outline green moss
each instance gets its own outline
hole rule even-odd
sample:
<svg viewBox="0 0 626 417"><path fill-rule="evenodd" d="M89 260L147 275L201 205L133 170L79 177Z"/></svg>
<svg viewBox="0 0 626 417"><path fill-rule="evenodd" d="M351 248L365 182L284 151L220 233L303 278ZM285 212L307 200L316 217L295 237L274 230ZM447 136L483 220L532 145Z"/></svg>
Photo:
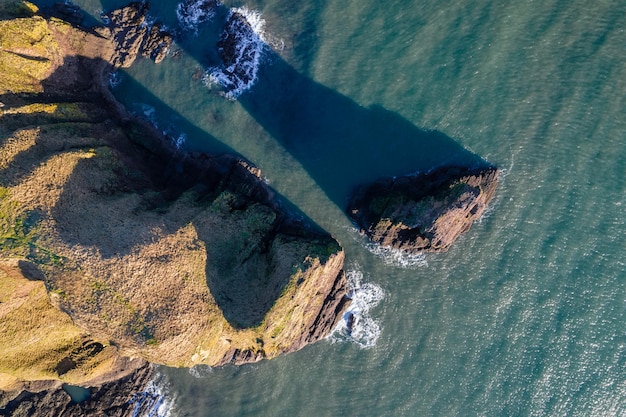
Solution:
<svg viewBox="0 0 626 417"><path fill-rule="evenodd" d="M20 93L38 92L42 91L41 80L45 79L48 73L52 70L54 57L60 56L60 46L52 35L45 20L38 16L28 18L20 18L0 21L0 75L0 94L7 92Z"/></svg>
<svg viewBox="0 0 626 417"><path fill-rule="evenodd" d="M372 198L369 204L369 210L372 214L377 216L381 216L384 211L388 206L389 198L386 196L377 196Z"/></svg>
<svg viewBox="0 0 626 417"><path fill-rule="evenodd" d="M19 204L10 198L10 191L6 188L0 186L0 254L7 256L12 255L27 256L37 236L37 230L35 222L32 217L20 210Z"/></svg>

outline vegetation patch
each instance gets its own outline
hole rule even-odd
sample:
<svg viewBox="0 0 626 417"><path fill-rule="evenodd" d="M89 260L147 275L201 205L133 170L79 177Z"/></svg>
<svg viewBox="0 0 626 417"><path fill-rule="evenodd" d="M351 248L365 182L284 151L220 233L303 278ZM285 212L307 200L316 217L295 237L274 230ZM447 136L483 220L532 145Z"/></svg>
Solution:
<svg viewBox="0 0 626 417"><path fill-rule="evenodd" d="M90 342L85 332L76 326L67 314L63 313L51 304L43 282L30 280L24 277L18 266L19 260L14 258L0 262L0 353L0 373L9 374L18 379L25 380L59 379L72 383L80 383L94 376L93 372L98 365L111 358L113 352L97 342Z"/></svg>
<svg viewBox="0 0 626 417"><path fill-rule="evenodd" d="M60 46L52 34L44 18L37 16L29 18L20 18L8 20L0 20L0 75L0 95L8 92L19 93L28 93L39 92L43 90L41 82L52 70L55 62L61 55Z"/></svg>

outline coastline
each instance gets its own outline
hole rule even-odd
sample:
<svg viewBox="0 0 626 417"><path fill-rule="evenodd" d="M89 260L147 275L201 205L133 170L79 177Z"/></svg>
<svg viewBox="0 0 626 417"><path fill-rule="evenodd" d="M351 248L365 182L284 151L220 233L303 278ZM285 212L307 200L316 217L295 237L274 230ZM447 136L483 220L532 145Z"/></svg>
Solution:
<svg viewBox="0 0 626 417"><path fill-rule="evenodd" d="M40 87L33 85L33 91L3 93L3 129L15 129L9 145L19 144L25 128L32 123L44 123L44 130L32 130L35 142L33 162L45 166L60 158L76 168L64 175L71 181L46 185L53 177L36 180L45 187L60 187L61 192L45 196L24 182L9 151L0 178L8 187L5 195L15 221L40 211L34 234L28 232L23 245L1 254L10 263L22 258L44 282L51 304L71 316L72 321L114 357L86 377L75 377L72 383L90 388L93 401L111 390L129 390L124 378L137 380L131 391L141 391L150 379L152 369L146 360L176 366L237 364L252 362L296 350L327 335L349 303L341 248L335 240L304 217L286 212L276 194L261 180L258 168L234 155L188 154L177 149L170 139L149 122L127 111L109 91L109 74L116 66L108 55L118 52L106 36L89 33L53 17L31 17L42 31L50 30L53 38L47 41L61 53L51 62L47 57L47 45L40 62L54 63ZM3 411L31 413L30 404L43 401L67 411L76 408L61 387L67 368L73 375L92 359L75 359L74 347L56 381L34 383L14 378L3 399ZM130 234L128 243L94 238L102 233L117 233L115 228L94 226L74 218L108 210L112 199L133 203L107 220L128 222L126 233L150 234L157 224L160 229L152 246ZM137 261L163 276L161 283L151 283L143 289L114 277ZM217 246L221 236L248 246L249 255L223 255L219 246L211 247L202 229L219 227ZM255 294L236 293L221 275L236 281L258 267L270 287L254 287ZM165 252L153 266L142 261L144 251L174 251L174 256ZM92 138L66 137L63 131L105 136ZM108 254L136 246L115 262ZM254 299L263 313L241 309ZM222 267L234 261L241 267L224 275ZM125 356L141 358L130 370ZM155 294L156 284L169 289L162 295ZM20 196L24 187L31 196L26 200ZM28 113L35 108L52 109L37 113ZM163 312L153 311L152 306L163 306ZM43 140L40 132L54 132ZM133 220L140 212L147 220ZM87 80L81 72L86 68L90 74ZM29 20L16 21L17 29ZM184 323L199 323L185 330ZM61 209L65 199L73 204ZM93 299L97 308L84 303ZM155 275L144 271L145 280ZM195 228L184 227L191 220ZM46 145L58 141L60 147ZM105 108L92 108L100 102ZM212 254L207 262L205 250Z"/></svg>

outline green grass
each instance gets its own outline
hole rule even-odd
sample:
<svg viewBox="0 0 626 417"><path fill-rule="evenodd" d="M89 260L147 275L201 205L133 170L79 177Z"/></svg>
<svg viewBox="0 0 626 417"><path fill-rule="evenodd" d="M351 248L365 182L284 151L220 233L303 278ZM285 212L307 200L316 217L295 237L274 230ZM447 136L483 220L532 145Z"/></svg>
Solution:
<svg viewBox="0 0 626 417"><path fill-rule="evenodd" d="M0 19L9 19L30 17L39 10L33 3L25 1L19 0L2 0L0 3Z"/></svg>
<svg viewBox="0 0 626 417"><path fill-rule="evenodd" d="M19 93L42 92L41 80L45 79L47 74L51 71L53 63L52 59L60 54L60 46L52 35L47 23L43 18L37 16L28 18L17 18L9 20L0 20L0 75L0 94L8 92Z"/></svg>
<svg viewBox="0 0 626 417"><path fill-rule="evenodd" d="M36 236L36 229L33 224L27 213L21 212L19 204L10 198L10 191L4 187L0 187L0 253L6 256L8 255L25 256L29 254L31 245Z"/></svg>

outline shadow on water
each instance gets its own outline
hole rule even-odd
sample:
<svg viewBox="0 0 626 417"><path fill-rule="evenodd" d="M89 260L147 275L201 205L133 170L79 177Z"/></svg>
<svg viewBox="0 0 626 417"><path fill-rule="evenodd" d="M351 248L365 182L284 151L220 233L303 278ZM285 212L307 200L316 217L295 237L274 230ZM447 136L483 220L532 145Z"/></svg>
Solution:
<svg viewBox="0 0 626 417"><path fill-rule="evenodd" d="M387 176L394 176L426 171L444 165L478 167L491 165L478 156L469 151L442 132L421 129L398 114L378 105L363 107L348 97L298 72L277 53L267 46L258 75L258 80L252 89L242 94L237 100L263 128L300 163L318 185L337 206L344 208L356 186ZM228 16L228 7L218 5L214 19L199 26L202 36L195 36L189 31L181 31L177 44L198 62L207 66L215 65L220 61L216 42ZM295 41L292 52L308 62L316 42L315 30L316 22L309 20L305 22L302 32ZM167 20L171 21L178 1L165 4L157 1L151 10L157 14L167 12ZM128 2L123 0L101 0L102 8L109 11Z"/></svg>
<svg viewBox="0 0 626 417"><path fill-rule="evenodd" d="M345 207L351 192L355 186L372 181L383 176L393 176L428 170L443 165L477 166L488 164L478 156L472 153L441 132L421 130L396 113L379 106L363 107L349 98L298 73L274 52L270 52L267 64L260 69L258 83L249 91L237 99L255 119L286 149L298 160L332 201L340 207Z"/></svg>
<svg viewBox="0 0 626 417"><path fill-rule="evenodd" d="M426 171L444 165L475 167L491 165L442 132L421 129L398 114L378 105L363 107L350 98L298 72L277 53L267 46L258 75L258 80L252 89L242 94L237 100L260 125L304 167L311 177L333 202L341 208L345 207L354 188L384 176L394 176ZM207 67L221 63L216 43L228 17L229 9L225 6L217 6L213 20L200 24L198 36L179 27L175 31L180 33L176 44L198 62ZM306 18L301 31L294 39L293 52L303 63L308 63L317 44L316 23L313 18ZM183 0L169 3L154 1L150 13L160 19L160 12L169 25L174 18L176 5ZM103 10L110 10L128 3L124 0L100 0Z"/></svg>
<svg viewBox="0 0 626 417"><path fill-rule="evenodd" d="M258 80L252 88L239 96L237 100L262 127L301 164L331 200L340 207L345 207L354 188L384 176L394 176L426 171L444 165L479 167L490 165L479 156L469 151L442 132L420 129L398 114L378 105L363 107L348 97L298 72L277 53L267 46L258 74ZM203 62L203 55L198 53L198 47L187 47L192 43L183 36L180 45L199 62ZM215 19L210 26L224 26L224 20ZM218 47L214 44L207 45L204 50ZM295 45L294 52L302 50ZM227 15L221 11L219 16ZM308 33L313 30L307 26Z"/></svg>

